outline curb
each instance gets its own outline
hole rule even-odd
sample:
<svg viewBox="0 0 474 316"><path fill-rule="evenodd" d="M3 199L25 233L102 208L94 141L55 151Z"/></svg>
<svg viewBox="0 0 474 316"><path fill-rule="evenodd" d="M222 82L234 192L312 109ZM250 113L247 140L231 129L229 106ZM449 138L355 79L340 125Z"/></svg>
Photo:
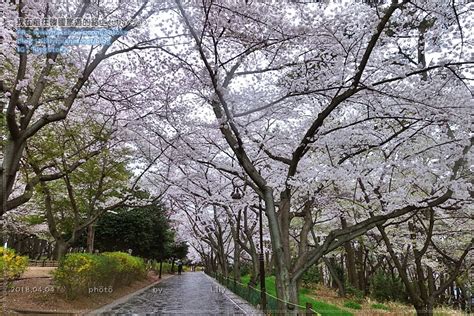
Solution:
<svg viewBox="0 0 474 316"><path fill-rule="evenodd" d="M158 284L163 281L175 275L164 275L162 278L134 292L128 294L112 302L102 306L97 309L91 311L83 310L58 311L56 310L42 310L20 309L7 309L8 313L26 314L39 315L98 315L107 312L116 305L120 304L126 301L131 297L140 293Z"/></svg>
<svg viewBox="0 0 474 316"><path fill-rule="evenodd" d="M132 293L126 295L114 301L95 310L90 311L85 314L90 315L98 315L110 312L112 308L123 303L127 301L132 297L139 294L160 283L176 275L166 275L162 277L162 278L155 282L151 284Z"/></svg>
<svg viewBox="0 0 474 316"><path fill-rule="evenodd" d="M84 315L88 313L85 311L65 311L45 310L41 310L21 309L10 309L12 310L7 310L8 314L6 315L11 315L8 313L15 313L19 315Z"/></svg>

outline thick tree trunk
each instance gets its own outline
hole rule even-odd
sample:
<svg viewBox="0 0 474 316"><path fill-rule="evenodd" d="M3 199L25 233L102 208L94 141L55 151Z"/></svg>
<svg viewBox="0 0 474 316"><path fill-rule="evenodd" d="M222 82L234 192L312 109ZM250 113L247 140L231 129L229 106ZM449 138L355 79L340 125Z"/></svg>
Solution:
<svg viewBox="0 0 474 316"><path fill-rule="evenodd" d="M298 282L291 281L293 282L290 282L289 287L290 300L291 304L296 304L294 305L289 305L288 307L293 313L296 312L297 314L298 310L298 309L296 305L298 304L298 287L299 289Z"/></svg>
<svg viewBox="0 0 474 316"><path fill-rule="evenodd" d="M271 188L267 187L264 193L265 209L268 221L275 261L275 267L276 285L277 295L279 299L278 308L281 313L288 315L297 315L297 310L289 310L286 303L287 302L298 304L297 297L291 296L290 282L291 280L290 272L288 268L289 262L287 263L285 259L288 255L289 249L284 248L282 241L280 225L278 219L275 209L275 206L273 196L273 192Z"/></svg>
<svg viewBox="0 0 474 316"><path fill-rule="evenodd" d="M424 303L426 304L416 305L415 306L417 316L432 316L433 314L433 304L429 303Z"/></svg>
<svg viewBox="0 0 474 316"><path fill-rule="evenodd" d="M59 260L66 254L69 244L62 240L56 240L55 255L55 260Z"/></svg>
<svg viewBox="0 0 474 316"><path fill-rule="evenodd" d="M8 199L11 194L20 165L20 161L23 154L26 142L19 140L13 140L9 139L4 149L4 153L3 164L0 175L2 179L0 182L0 217L9 210L7 203Z"/></svg>
<svg viewBox="0 0 474 316"><path fill-rule="evenodd" d="M228 272L227 261L225 255L221 253L220 255L219 253L218 259L219 265L221 272L224 277L228 277Z"/></svg>
<svg viewBox="0 0 474 316"><path fill-rule="evenodd" d="M90 224L87 228L87 252L89 253L93 253L94 251L94 246L95 230L95 226L94 224Z"/></svg>
<svg viewBox="0 0 474 316"><path fill-rule="evenodd" d="M355 288L359 288L356 268L356 264L354 251L353 246L351 241L349 241L344 244L344 248L346 253L346 267L348 275L348 280L350 285ZM341 216L341 226L343 229L347 228L347 223L345 218Z"/></svg>

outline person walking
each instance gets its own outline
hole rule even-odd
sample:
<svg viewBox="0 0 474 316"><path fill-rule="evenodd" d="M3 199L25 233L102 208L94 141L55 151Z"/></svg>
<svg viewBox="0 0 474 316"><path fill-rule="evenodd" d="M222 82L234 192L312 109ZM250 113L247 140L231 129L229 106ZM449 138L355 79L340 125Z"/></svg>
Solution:
<svg viewBox="0 0 474 316"><path fill-rule="evenodd" d="M183 264L181 260L178 260L177 263L178 271L178 275L181 275L183 266Z"/></svg>

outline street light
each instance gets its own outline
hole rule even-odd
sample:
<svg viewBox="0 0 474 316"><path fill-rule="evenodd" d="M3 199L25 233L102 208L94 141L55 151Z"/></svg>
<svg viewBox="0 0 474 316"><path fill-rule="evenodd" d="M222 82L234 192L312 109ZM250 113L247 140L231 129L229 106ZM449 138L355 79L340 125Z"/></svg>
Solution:
<svg viewBox="0 0 474 316"><path fill-rule="evenodd" d="M263 241L263 228L262 213L263 215L262 200L260 196L259 199L259 223L260 245L260 252L259 256L260 270L260 275L261 297L261 301L262 309L265 313L266 309L266 298L265 277L264 262Z"/></svg>

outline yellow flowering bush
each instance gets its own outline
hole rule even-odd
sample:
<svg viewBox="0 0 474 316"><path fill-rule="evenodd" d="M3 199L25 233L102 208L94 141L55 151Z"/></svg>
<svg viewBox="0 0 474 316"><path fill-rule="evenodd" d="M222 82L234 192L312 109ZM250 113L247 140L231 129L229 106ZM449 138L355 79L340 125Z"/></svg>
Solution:
<svg viewBox="0 0 474 316"><path fill-rule="evenodd" d="M135 257L123 252L110 252L102 254L112 259L118 263L114 266L116 275L120 276L120 278L117 278L117 282L123 284L128 285L133 281L139 279L143 279L146 275L146 269L144 261L140 257Z"/></svg>
<svg viewBox="0 0 474 316"><path fill-rule="evenodd" d="M12 280L19 277L26 271L28 264L28 258L25 256L20 256L15 254L14 250L10 249L6 249L0 246L0 273L2 279L6 277L7 280Z"/></svg>
<svg viewBox="0 0 474 316"><path fill-rule="evenodd" d="M113 287L128 284L135 280L140 279L146 276L145 264L141 258L133 257L125 253L116 252L97 255L82 253L68 254L60 261L59 266L53 274L54 280L56 285L64 289L67 298L72 299L80 295L96 293L98 288L100 293L107 292L106 288L113 292Z"/></svg>

